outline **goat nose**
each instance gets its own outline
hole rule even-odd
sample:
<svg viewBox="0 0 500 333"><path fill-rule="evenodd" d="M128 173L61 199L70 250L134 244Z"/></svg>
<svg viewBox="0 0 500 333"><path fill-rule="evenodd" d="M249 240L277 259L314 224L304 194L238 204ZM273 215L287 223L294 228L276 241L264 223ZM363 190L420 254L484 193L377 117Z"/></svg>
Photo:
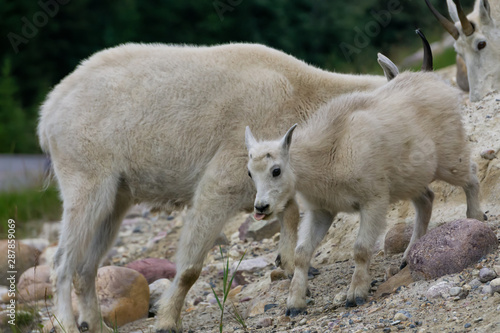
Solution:
<svg viewBox="0 0 500 333"><path fill-rule="evenodd" d="M269 204L263 204L261 205L255 205L256 212L257 211L261 213L265 212L269 207Z"/></svg>

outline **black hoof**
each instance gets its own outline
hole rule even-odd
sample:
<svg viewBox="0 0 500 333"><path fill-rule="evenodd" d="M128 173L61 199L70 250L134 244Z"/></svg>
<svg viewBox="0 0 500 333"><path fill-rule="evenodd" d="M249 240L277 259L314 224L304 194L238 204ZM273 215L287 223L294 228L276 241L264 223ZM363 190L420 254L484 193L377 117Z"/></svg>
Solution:
<svg viewBox="0 0 500 333"><path fill-rule="evenodd" d="M366 302L365 299L364 299L360 297L356 297L354 301L352 300L347 300L346 303L346 308L350 307L354 307L363 305Z"/></svg>
<svg viewBox="0 0 500 333"><path fill-rule="evenodd" d="M275 263L276 267L281 267L281 256L282 255L278 254L275 260Z"/></svg>
<svg viewBox="0 0 500 333"><path fill-rule="evenodd" d="M400 270L404 269L407 265L407 261L405 259L401 264L400 266Z"/></svg>
<svg viewBox="0 0 500 333"><path fill-rule="evenodd" d="M310 265L308 272L308 279L312 279L316 276L320 274L320 271L317 269L311 266Z"/></svg>
<svg viewBox="0 0 500 333"><path fill-rule="evenodd" d="M307 313L306 309L301 309L291 308L286 310L286 316L293 317L297 316L301 314L307 315Z"/></svg>
<svg viewBox="0 0 500 333"><path fill-rule="evenodd" d="M81 332L85 332L89 331L89 326L87 322L82 322L79 327L79 331Z"/></svg>
<svg viewBox="0 0 500 333"><path fill-rule="evenodd" d="M52 333L56 333L56 332L55 328L53 328L48 332Z"/></svg>

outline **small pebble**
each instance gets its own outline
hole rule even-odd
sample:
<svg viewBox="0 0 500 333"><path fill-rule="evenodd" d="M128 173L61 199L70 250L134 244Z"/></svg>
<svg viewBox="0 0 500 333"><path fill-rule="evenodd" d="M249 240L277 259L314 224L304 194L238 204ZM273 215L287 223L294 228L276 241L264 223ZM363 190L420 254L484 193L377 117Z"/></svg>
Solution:
<svg viewBox="0 0 500 333"><path fill-rule="evenodd" d="M500 278L495 278L497 279L493 279L490 283L491 292L494 293L500 293Z"/></svg>
<svg viewBox="0 0 500 333"><path fill-rule="evenodd" d="M299 325L305 325L307 323L307 319L305 318L303 318L299 323Z"/></svg>
<svg viewBox="0 0 500 333"><path fill-rule="evenodd" d="M408 318L404 313L398 312L394 317L394 321L401 321L399 322L407 320Z"/></svg>
<svg viewBox="0 0 500 333"><path fill-rule="evenodd" d="M453 287L449 289L449 292L450 296L457 296L464 290L460 287Z"/></svg>
<svg viewBox="0 0 500 333"><path fill-rule="evenodd" d="M476 289L483 284L481 282L479 279L474 279L468 284L470 285L472 289Z"/></svg>
<svg viewBox="0 0 500 333"><path fill-rule="evenodd" d="M492 160L492 159L496 158L496 154L495 150L491 149L489 149L482 151L480 154L480 156L484 159L488 160Z"/></svg>
<svg viewBox="0 0 500 333"><path fill-rule="evenodd" d="M471 326L471 324L470 323L466 323L464 326L464 328L470 328Z"/></svg>

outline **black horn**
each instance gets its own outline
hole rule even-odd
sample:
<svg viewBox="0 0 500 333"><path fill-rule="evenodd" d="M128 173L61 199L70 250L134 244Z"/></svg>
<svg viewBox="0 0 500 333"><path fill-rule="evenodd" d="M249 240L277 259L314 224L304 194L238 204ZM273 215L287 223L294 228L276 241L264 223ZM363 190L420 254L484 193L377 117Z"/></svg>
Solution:
<svg viewBox="0 0 500 333"><path fill-rule="evenodd" d="M432 13L450 35L456 40L457 40L459 36L459 32L455 25L441 14L430 4L429 0L425 0L426 3L428 7Z"/></svg>
<svg viewBox="0 0 500 333"><path fill-rule="evenodd" d="M430 45L425 36L420 30L421 29L417 29L416 32L422 40L423 46L424 51L423 62L421 69L423 71L433 71L433 64L432 51Z"/></svg>
<svg viewBox="0 0 500 333"><path fill-rule="evenodd" d="M474 27L472 24L467 18L462 8L461 4L459 0L453 0L457 8L457 12L461 23L463 32L466 36L470 36L474 31Z"/></svg>

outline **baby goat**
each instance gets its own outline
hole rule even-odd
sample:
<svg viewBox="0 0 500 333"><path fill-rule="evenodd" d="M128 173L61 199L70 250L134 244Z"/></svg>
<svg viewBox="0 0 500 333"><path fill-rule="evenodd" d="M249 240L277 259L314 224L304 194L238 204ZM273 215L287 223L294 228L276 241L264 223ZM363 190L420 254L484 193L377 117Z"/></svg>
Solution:
<svg viewBox="0 0 500 333"><path fill-rule="evenodd" d="M247 126L245 140L249 155L248 169L257 189L254 211L257 218L271 219L282 211L289 200L298 192L304 201L306 213L300 225L295 253L295 270L287 303L287 314L293 316L305 311L308 267L314 251L324 237L337 213L360 211L360 227L354 247L355 269L347 296L347 306L361 305L366 301L370 287L369 264L374 243L386 225L386 214L390 204L403 199L412 199L417 214L412 237L404 258L412 244L426 232L431 215L434 194L427 186L436 179L464 188L467 199L467 217L485 220L478 201L479 185L475 165L470 159L470 154L461 118L458 92L431 72L405 73L396 76L392 81L372 92L357 92L335 98L323 106L295 131L293 144L292 138L296 125L292 126L281 140L257 142Z"/></svg>

